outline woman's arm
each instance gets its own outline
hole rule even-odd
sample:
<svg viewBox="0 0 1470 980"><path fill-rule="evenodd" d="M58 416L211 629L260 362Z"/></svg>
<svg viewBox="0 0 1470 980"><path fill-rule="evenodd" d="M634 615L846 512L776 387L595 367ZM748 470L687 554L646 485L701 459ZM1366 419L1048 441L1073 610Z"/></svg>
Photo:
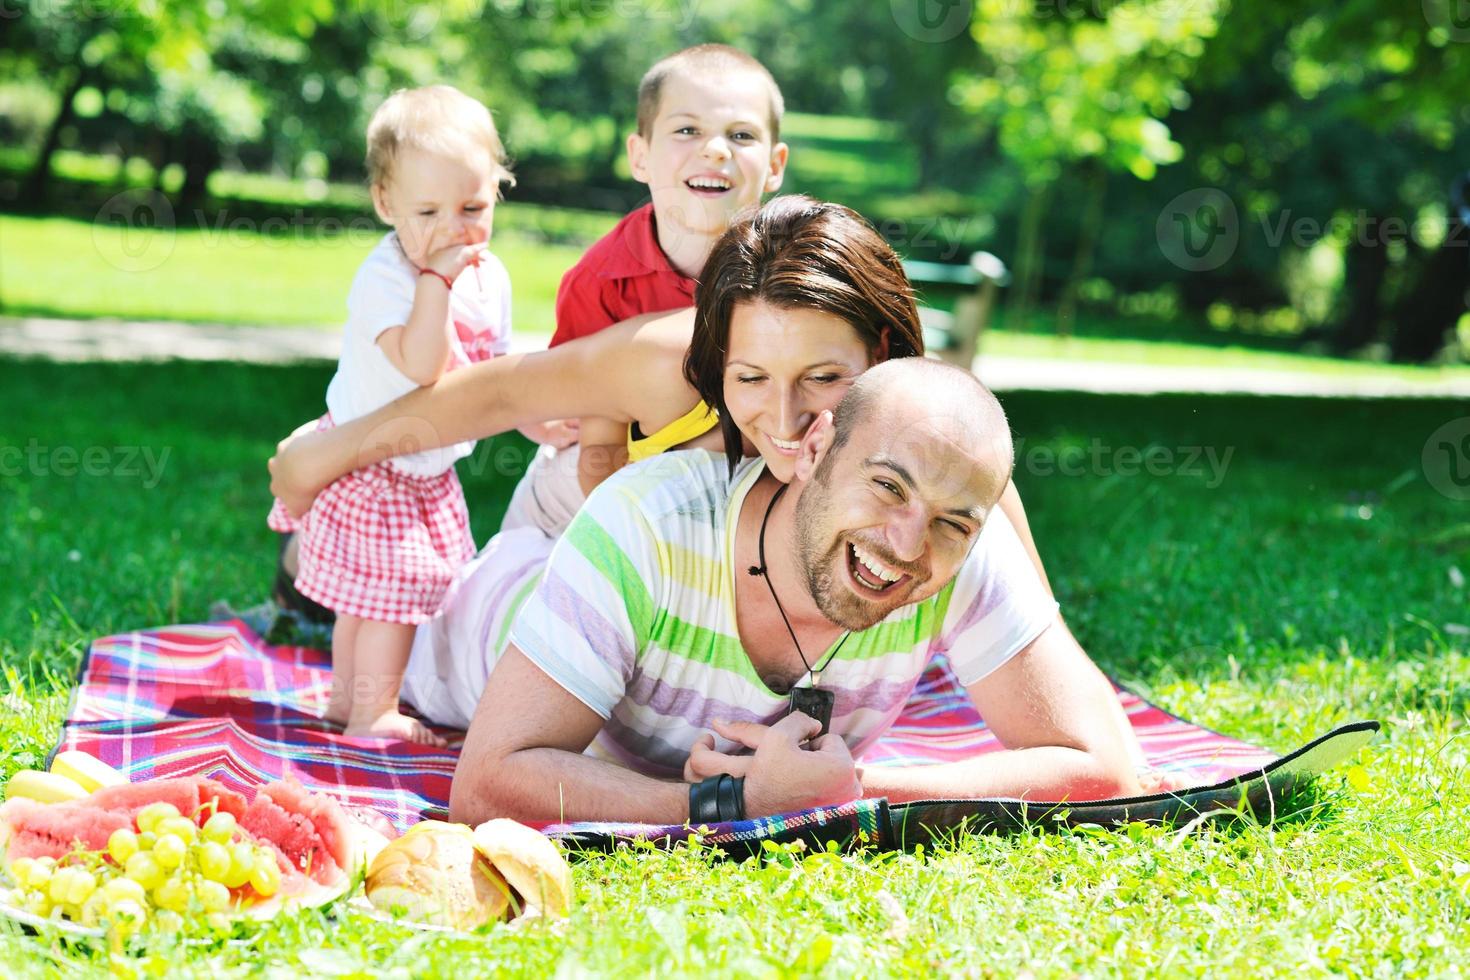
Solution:
<svg viewBox="0 0 1470 980"><path fill-rule="evenodd" d="M998 503L1000 507L1008 519L1029 556L1043 585L1050 595L1052 589L1031 533L1027 517L1018 492L1012 479L1007 485Z"/></svg>
<svg viewBox="0 0 1470 980"><path fill-rule="evenodd" d="M282 442L270 463L272 493L295 515L303 514L323 487L349 472L397 456L487 437L519 426L551 419L590 416L641 418L650 395L671 389L688 390L678 368L688 347L693 321L692 310L643 316L543 352L504 356L451 372L432 385L418 389L372 413L323 432L294 436Z"/></svg>

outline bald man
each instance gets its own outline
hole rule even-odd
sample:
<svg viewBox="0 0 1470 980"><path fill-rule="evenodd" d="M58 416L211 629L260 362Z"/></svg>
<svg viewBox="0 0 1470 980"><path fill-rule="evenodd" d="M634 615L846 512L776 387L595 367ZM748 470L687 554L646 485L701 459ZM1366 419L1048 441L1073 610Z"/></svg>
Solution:
<svg viewBox="0 0 1470 980"><path fill-rule="evenodd" d="M956 797L1093 798L1137 793L1138 749L1109 685L1061 624L1054 602L997 503L1013 464L1009 429L1000 404L970 374L930 361L906 358L879 365L859 378L834 414L824 412L804 435L792 484L779 483L756 458L730 474L724 457L702 451L670 453L623 470L599 487L554 547L535 531L502 532L466 570L440 618L420 629L402 695L434 720L469 727L451 794L451 818L471 823L502 815L525 820L622 820L662 824L765 815L875 795L900 800ZM1006 751L956 763L917 767L863 767L854 761L893 724L930 658L941 650Z"/></svg>

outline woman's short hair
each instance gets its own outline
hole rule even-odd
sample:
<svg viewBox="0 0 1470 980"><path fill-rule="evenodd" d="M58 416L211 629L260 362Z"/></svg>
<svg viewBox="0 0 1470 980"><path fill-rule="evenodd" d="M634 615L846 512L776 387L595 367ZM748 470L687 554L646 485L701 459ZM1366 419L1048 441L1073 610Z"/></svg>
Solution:
<svg viewBox="0 0 1470 980"><path fill-rule="evenodd" d="M787 194L738 217L716 243L698 279L694 334L684 365L684 377L709 405L718 411L732 473L742 454L741 436L726 407L723 392L731 319L735 304L759 300L776 307L809 309L835 315L849 323L875 358L886 349L887 358L919 356L924 352L922 333L912 288L896 253L866 220L845 206Z"/></svg>

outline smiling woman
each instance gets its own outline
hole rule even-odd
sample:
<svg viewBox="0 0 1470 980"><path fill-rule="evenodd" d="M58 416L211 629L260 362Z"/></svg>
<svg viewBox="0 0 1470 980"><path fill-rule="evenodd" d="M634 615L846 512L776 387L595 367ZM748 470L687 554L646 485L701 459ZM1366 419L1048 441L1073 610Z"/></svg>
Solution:
<svg viewBox="0 0 1470 980"><path fill-rule="evenodd" d="M776 199L728 231L715 246L701 276L695 327L684 369L686 380L719 414L731 471L747 449L762 456L776 477L789 482L798 441L819 412L834 409L854 380L876 362L923 354L922 332L912 290L896 253L867 222L847 208L796 195Z"/></svg>

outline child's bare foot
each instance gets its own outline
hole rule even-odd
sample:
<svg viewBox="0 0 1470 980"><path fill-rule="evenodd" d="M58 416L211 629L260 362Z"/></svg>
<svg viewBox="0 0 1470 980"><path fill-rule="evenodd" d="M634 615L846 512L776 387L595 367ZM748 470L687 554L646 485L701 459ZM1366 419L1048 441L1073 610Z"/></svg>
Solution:
<svg viewBox="0 0 1470 980"><path fill-rule="evenodd" d="M439 747L447 746L447 742L418 721L394 709L374 717L349 721L343 734L353 736L391 738Z"/></svg>
<svg viewBox="0 0 1470 980"><path fill-rule="evenodd" d="M325 720L337 725L346 726L350 718L350 707L345 693L340 696L334 691L328 702L324 715Z"/></svg>

